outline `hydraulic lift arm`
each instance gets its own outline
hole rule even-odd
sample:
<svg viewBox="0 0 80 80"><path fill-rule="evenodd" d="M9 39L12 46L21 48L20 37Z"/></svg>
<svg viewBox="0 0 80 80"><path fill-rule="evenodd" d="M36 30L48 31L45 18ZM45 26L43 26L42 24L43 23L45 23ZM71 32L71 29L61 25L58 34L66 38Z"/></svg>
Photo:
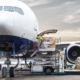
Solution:
<svg viewBox="0 0 80 80"><path fill-rule="evenodd" d="M42 32L37 35L39 35L44 36L42 35L53 33L55 33L59 30L53 29L49 29L51 30L47 30Z"/></svg>

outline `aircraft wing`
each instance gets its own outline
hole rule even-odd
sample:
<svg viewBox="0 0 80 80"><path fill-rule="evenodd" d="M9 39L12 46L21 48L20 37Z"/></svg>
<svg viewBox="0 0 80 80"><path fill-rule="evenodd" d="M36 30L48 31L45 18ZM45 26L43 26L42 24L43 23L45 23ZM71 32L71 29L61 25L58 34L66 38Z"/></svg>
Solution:
<svg viewBox="0 0 80 80"><path fill-rule="evenodd" d="M80 46L80 41L73 41L71 42L61 42L61 43L56 45L57 48L59 49L63 49L67 47L68 45L73 44L74 45L75 44L79 44Z"/></svg>
<svg viewBox="0 0 80 80"><path fill-rule="evenodd" d="M70 44L57 44L56 47L57 49L61 49L62 50L68 46Z"/></svg>

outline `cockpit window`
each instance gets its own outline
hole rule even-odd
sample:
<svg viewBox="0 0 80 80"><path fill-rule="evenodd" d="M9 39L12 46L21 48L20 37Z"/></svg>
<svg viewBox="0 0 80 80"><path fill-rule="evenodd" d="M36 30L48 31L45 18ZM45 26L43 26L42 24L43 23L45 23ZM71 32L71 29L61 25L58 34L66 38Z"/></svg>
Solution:
<svg viewBox="0 0 80 80"><path fill-rule="evenodd" d="M1 6L0 6L0 10L1 12L3 7Z"/></svg>
<svg viewBox="0 0 80 80"><path fill-rule="evenodd" d="M4 6L4 11L7 11L14 12L14 10L12 6Z"/></svg>
<svg viewBox="0 0 80 80"><path fill-rule="evenodd" d="M24 15L24 13L22 9L18 7L6 6L4 6L4 11L15 12L20 13L18 14ZM3 6L0 6L0 12L3 8Z"/></svg>
<svg viewBox="0 0 80 80"><path fill-rule="evenodd" d="M17 7L14 7L15 12L17 12L22 15L24 15L24 13L22 9Z"/></svg>

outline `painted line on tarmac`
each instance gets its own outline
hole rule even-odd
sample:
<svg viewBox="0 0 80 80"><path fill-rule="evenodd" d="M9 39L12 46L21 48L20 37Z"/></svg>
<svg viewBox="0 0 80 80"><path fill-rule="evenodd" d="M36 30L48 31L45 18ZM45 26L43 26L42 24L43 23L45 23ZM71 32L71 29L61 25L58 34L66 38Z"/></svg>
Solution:
<svg viewBox="0 0 80 80"><path fill-rule="evenodd" d="M2 80L7 80L7 78L3 78Z"/></svg>

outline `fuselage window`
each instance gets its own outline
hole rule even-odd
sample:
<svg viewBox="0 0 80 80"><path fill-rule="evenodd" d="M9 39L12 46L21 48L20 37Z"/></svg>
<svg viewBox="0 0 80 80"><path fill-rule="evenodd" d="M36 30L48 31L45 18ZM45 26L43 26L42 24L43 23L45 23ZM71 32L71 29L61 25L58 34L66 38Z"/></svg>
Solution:
<svg viewBox="0 0 80 80"><path fill-rule="evenodd" d="M14 10L12 6L4 6L4 11L7 11L14 12Z"/></svg>
<svg viewBox="0 0 80 80"><path fill-rule="evenodd" d="M22 9L17 7L14 7L15 12L20 13L18 14L24 15L24 13Z"/></svg>
<svg viewBox="0 0 80 80"><path fill-rule="evenodd" d="M0 6L0 11L2 11L3 7L4 6Z"/></svg>

